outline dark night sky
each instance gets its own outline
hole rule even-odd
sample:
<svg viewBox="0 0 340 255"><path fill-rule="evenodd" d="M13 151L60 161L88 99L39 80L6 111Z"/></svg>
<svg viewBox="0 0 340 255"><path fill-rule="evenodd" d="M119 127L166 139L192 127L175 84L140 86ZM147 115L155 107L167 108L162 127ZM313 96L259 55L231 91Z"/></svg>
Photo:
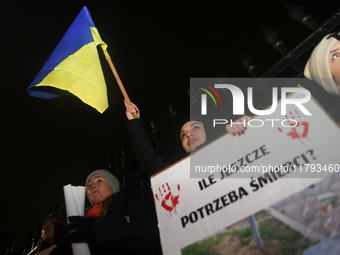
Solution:
<svg viewBox="0 0 340 255"><path fill-rule="evenodd" d="M288 1L274 0L248 1L124 1L120 0L82 1L51 0L47 1L7 1L1 4L0 13L2 28L1 53L1 110L1 167L2 183L0 189L2 198L0 234L9 236L0 242L0 255L15 241L19 243L30 228L35 228L46 215L53 211L55 204L60 209L63 202L63 186L67 184L82 185L88 173L100 167L107 168L110 155L114 155L117 172L121 167L121 150L123 142L128 139L126 125L125 109L122 96L111 72L101 53L104 74L108 87L109 107L102 115L72 95L50 100L35 98L27 95L27 89L83 6L87 6L103 40L109 45L108 50L131 100L137 104L145 120L149 123L152 113L160 119L161 132L166 134L166 127L171 125L167 108L170 98L187 107L190 98L186 93L190 77L214 77L216 68L222 71L229 77L251 77L240 64L239 51L250 55L262 74L282 57L263 39L262 26L275 31L290 50L313 31L300 25L298 21L290 19L284 4L299 5L320 24L339 9L335 0L292 0Z"/></svg>

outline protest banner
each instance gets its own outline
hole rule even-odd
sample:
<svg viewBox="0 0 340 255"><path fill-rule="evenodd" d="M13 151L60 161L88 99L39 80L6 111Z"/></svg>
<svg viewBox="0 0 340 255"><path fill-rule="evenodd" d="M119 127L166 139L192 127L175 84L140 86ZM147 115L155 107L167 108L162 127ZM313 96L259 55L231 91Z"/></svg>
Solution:
<svg viewBox="0 0 340 255"><path fill-rule="evenodd" d="M248 129L245 135L237 138L226 134L197 152L151 178L164 254L181 254L181 249L203 238L210 236L236 222L323 179L339 173L339 155L340 131L336 125L322 110L314 100L310 100L304 106L313 114L309 116L304 114L294 105L287 105L287 115L280 115L279 109L269 116L276 121L267 121L268 117L264 116L259 116L248 122ZM294 94L291 98L298 96ZM294 126L289 125L294 122Z"/></svg>

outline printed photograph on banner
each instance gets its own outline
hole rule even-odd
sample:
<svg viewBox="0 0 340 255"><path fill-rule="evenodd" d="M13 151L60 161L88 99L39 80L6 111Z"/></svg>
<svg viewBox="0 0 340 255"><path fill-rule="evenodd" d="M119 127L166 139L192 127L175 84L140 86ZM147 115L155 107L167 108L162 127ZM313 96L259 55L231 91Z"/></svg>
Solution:
<svg viewBox="0 0 340 255"><path fill-rule="evenodd" d="M335 174L330 178L326 178L311 185L310 186L260 210L249 216L218 231L214 234L191 244L181 249L181 255L202 253L209 254L262 254L261 247L269 254L298 254L299 250L316 249L322 240L323 245L329 245L330 240L337 240L339 243L340 229L340 174ZM219 210L216 205L211 209L215 212ZM224 214L226 218L230 212L229 211Z"/></svg>
<svg viewBox="0 0 340 255"><path fill-rule="evenodd" d="M256 225L263 244L269 249L290 249L284 237L270 233L285 233L285 238L292 237L291 247L298 243L300 248L306 248L324 239L334 239L339 235L340 213L340 174L336 173L326 178L321 179L313 178L283 178L275 182L261 178L249 180L244 178L236 179L227 179L220 182L212 177L205 180L183 176L182 180L178 179L184 169L183 165L178 168L172 168L177 173L170 173L158 182L156 177L160 177L163 173L152 178L153 186L166 180L165 186L159 185L155 200L164 252L166 254L174 254L175 250L180 248L183 254L194 254L195 250L208 250L210 255L222 249L229 251L225 246L227 240L229 249L245 249L256 250L258 245L253 235L253 230L250 226L249 217L254 215ZM201 186L205 187L202 191Z"/></svg>

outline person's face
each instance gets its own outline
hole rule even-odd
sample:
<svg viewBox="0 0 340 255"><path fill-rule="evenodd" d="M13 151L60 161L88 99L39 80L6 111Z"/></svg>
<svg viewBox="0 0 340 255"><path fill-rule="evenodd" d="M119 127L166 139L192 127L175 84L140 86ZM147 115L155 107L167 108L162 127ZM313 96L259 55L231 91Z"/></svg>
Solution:
<svg viewBox="0 0 340 255"><path fill-rule="evenodd" d="M340 81L340 42L339 40L336 44L335 43L331 49L329 57L330 69L332 75L335 80L338 87L339 87Z"/></svg>
<svg viewBox="0 0 340 255"><path fill-rule="evenodd" d="M47 242L52 243L53 243L54 237L54 222L56 222L56 220L52 218L47 220L46 220L43 225L42 234L42 239Z"/></svg>
<svg viewBox="0 0 340 255"><path fill-rule="evenodd" d="M206 133L204 127L204 126L201 122L197 121L189 121L182 126L180 134L180 138L182 143L183 148L187 154L191 151L195 150L196 147L202 144L206 141Z"/></svg>
<svg viewBox="0 0 340 255"><path fill-rule="evenodd" d="M88 195L92 204L97 204L103 201L114 193L113 190L107 180L100 174L98 173L91 176L87 185L88 185Z"/></svg>

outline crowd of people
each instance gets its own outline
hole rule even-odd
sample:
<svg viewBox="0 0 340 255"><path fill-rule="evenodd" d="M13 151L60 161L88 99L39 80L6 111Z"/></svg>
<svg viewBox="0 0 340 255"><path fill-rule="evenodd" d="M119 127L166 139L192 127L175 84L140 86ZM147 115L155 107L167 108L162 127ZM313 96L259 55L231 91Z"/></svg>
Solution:
<svg viewBox="0 0 340 255"><path fill-rule="evenodd" d="M42 222L42 234L37 246L28 254L38 254L44 252L51 255L72 254L71 243L88 243L92 254L162 254L161 245L155 212L142 202L130 198L128 193L120 189L120 182L112 173L106 170L99 169L92 172L86 177L85 184L87 197L91 205L86 210L85 216L72 216L68 218L70 223L66 225L66 218L56 214L48 215ZM326 35L315 48L308 61L305 68L305 77L313 80L321 86L328 92L340 96L340 33ZM129 105L125 100L127 124L133 151L144 175L151 176L174 162L163 162L162 157L153 146L145 128L140 111L135 104ZM183 121L180 127L178 135L185 155L187 155L200 149L218 137L210 128L201 117L192 117ZM226 130L230 135L237 136L245 134L247 127L240 124L226 125ZM249 116L244 116L235 121L240 123L250 118ZM132 115L136 114L137 118Z"/></svg>
<svg viewBox="0 0 340 255"><path fill-rule="evenodd" d="M156 215L154 211L142 202L130 198L128 193L120 189L120 182L112 173L106 170L100 169L94 171L87 176L85 183L87 197L91 205L86 208L85 216L71 216L67 219L71 222L66 226L66 219L57 214L48 215L42 222L42 235L37 245L30 254L38 254L43 251L47 254L53 255L64 254L72 254L71 243L88 243L92 254L162 254ZM142 171L145 175L149 176L160 171L172 162L163 162L161 155L154 148L145 128L143 121L140 117L140 111L135 104L128 105L125 101L127 119L129 120L127 125L129 132L133 149ZM208 132L203 119L196 118L191 120L184 120L181 126L179 135L183 149L186 155L199 149L218 137L212 132ZM241 125L236 124L232 128L229 124L225 129L235 135L243 135L246 129ZM133 113L137 113L137 118L133 118ZM241 119L249 117L245 116Z"/></svg>

